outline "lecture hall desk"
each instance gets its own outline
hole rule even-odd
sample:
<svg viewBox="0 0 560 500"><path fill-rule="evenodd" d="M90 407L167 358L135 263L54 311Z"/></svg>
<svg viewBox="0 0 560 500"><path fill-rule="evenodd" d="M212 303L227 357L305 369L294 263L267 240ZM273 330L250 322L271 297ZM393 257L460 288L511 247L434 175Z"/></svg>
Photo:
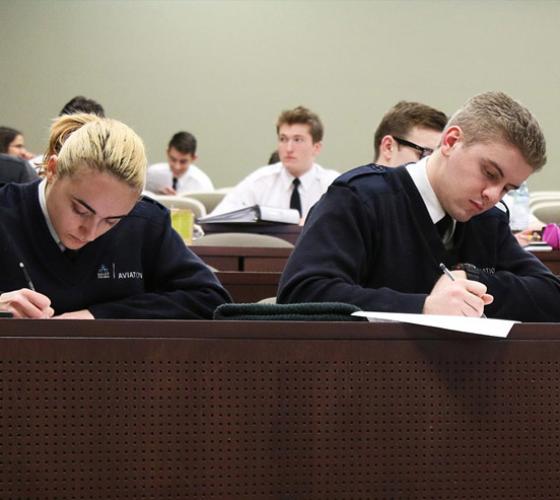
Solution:
<svg viewBox="0 0 560 500"><path fill-rule="evenodd" d="M190 248L208 264L222 271L256 271L281 272L291 252L289 248L238 247L221 247L191 246ZM560 275L560 250L547 251L549 252L537 251L531 252L536 256L555 274Z"/></svg>
<svg viewBox="0 0 560 500"><path fill-rule="evenodd" d="M0 498L35 500L98 499L326 500L363 499L558 499L560 488L560 324L527 324L515 326L508 339L493 339L398 323L277 322L4 320L0 320Z"/></svg>

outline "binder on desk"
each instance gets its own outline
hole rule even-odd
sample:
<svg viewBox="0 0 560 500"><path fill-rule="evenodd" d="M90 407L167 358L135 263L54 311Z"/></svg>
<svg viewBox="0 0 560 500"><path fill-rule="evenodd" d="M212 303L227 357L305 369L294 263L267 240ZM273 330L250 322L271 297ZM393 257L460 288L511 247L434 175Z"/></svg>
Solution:
<svg viewBox="0 0 560 500"><path fill-rule="evenodd" d="M233 223L267 222L271 222L291 224L298 224L300 220L300 216L298 211L294 209L288 209L268 207L260 205L255 205L233 211L215 215L210 215L199 218L198 222L202 224L213 223Z"/></svg>

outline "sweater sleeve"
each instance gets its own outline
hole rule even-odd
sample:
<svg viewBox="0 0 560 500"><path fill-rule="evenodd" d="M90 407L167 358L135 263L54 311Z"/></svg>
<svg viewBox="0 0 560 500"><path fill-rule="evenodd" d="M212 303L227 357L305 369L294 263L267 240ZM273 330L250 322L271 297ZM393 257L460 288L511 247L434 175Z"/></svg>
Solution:
<svg viewBox="0 0 560 500"><path fill-rule="evenodd" d="M207 266L191 251L187 248L176 232L172 230L170 224L165 224L156 252L147 252L144 261L146 292L109 302L92 305L88 308L95 318L181 319L211 319L214 311L221 304L231 302L230 296Z"/></svg>
<svg viewBox="0 0 560 500"><path fill-rule="evenodd" d="M481 280L487 287L490 294L494 296L494 302L485 308L487 315L491 317L524 321L542 321L555 322L560 321L560 282L539 259L521 247L509 229L506 220L499 228L499 232L497 268L493 273L482 270L481 275Z"/></svg>
<svg viewBox="0 0 560 500"><path fill-rule="evenodd" d="M387 287L369 288L362 285L368 282L369 273L375 272L375 255L380 236L376 217L371 206L366 206L352 188L346 185L332 185L326 195L311 211L303 231L283 273L279 287L278 303L312 302L342 302L354 304L365 310L396 312L421 313L427 294L413 293L404 293Z"/></svg>

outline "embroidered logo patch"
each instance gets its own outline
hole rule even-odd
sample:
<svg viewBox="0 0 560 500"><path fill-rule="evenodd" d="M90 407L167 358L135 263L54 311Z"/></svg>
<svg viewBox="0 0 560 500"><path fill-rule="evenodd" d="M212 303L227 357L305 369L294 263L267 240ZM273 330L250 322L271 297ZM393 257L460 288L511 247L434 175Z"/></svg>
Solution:
<svg viewBox="0 0 560 500"><path fill-rule="evenodd" d="M97 278L100 279L109 279L110 277L109 269L103 264L101 264L97 272Z"/></svg>

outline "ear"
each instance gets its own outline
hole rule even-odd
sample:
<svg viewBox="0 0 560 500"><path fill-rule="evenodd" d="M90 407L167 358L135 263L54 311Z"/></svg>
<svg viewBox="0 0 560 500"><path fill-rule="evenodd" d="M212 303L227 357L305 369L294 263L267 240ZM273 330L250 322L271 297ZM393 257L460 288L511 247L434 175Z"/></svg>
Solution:
<svg viewBox="0 0 560 500"><path fill-rule="evenodd" d="M319 141L313 144L313 155L316 156L319 154L322 148L322 143L323 142Z"/></svg>
<svg viewBox="0 0 560 500"><path fill-rule="evenodd" d="M448 155L450 151L459 145L463 140L463 132L459 126L451 126L444 132L441 138L441 145L440 149L444 155Z"/></svg>
<svg viewBox="0 0 560 500"><path fill-rule="evenodd" d="M397 146L395 141L391 135L385 135L381 140L379 147L379 152L378 156L374 161L383 165L388 164L393 156L393 150Z"/></svg>
<svg viewBox="0 0 560 500"><path fill-rule="evenodd" d="M58 160L57 155L51 155L48 160L46 166L46 178L48 182L51 182L56 176L57 168L57 164Z"/></svg>
<svg viewBox="0 0 560 500"><path fill-rule="evenodd" d="M198 157L198 155L194 154L192 156L192 162L193 162L197 161Z"/></svg>

